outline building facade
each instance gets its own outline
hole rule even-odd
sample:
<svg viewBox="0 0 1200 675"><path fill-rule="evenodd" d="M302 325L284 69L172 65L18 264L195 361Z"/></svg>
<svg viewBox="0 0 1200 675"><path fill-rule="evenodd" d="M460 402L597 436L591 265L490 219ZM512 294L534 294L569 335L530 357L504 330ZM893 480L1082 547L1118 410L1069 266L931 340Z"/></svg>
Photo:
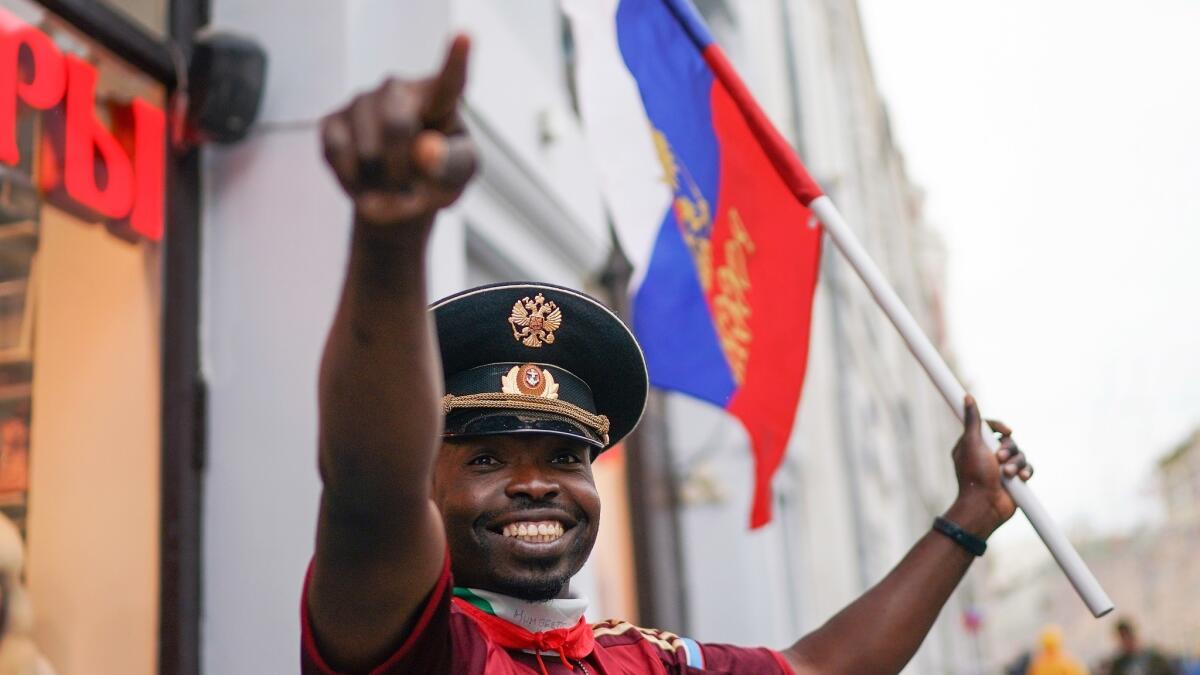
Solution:
<svg viewBox="0 0 1200 675"><path fill-rule="evenodd" d="M1115 624L1122 618L1132 621L1142 642L1176 658L1200 659L1200 613L1194 611L1200 595L1200 517L1200 432L1194 433L1161 458L1157 468L1157 488L1167 515L1159 522L1144 523L1128 533L1099 537L1081 537L1074 543L1117 606L1115 614L1097 621L1081 608L1073 590L1052 561L1014 574L992 574L986 593L996 620L986 633L988 653L1002 661L1011 659L1031 645L1042 625L1055 624L1062 628L1066 646L1096 669L1116 650Z"/></svg>
<svg viewBox="0 0 1200 675"><path fill-rule="evenodd" d="M67 172L96 182L91 193L55 183L57 103L24 92L14 123L22 160L4 156L0 205L0 508L27 536L29 596L39 615L32 636L60 673L277 673L296 669L300 588L311 555L320 487L316 467L316 369L340 288L350 230L350 209L320 155L319 117L389 75L420 76L433 70L452 31L470 32L475 46L463 113L481 155L481 173L459 202L440 216L430 253L430 294L436 297L493 280L540 279L612 297L617 268L602 196L572 98L573 39L556 1L234 0L0 0L3 39L50 40L49 58L72 56L98 74L84 127L104 154L104 174ZM593 599L592 617L623 616L704 640L783 647L820 624L886 574L954 496L949 454L957 424L850 270L831 247L825 251L815 306L806 386L787 459L776 480L775 520L757 531L747 530L753 465L743 430L719 412L680 395L659 394L647 440L607 455L595 467L606 508L601 543L575 588ZM944 351L941 243L922 218L920 191L909 181L875 85L854 0L698 0L698 6L760 102L840 207L920 322ZM263 46L270 62L262 110L251 136L230 146L174 147L165 124L197 29L206 24L245 35ZM163 114L163 128L138 137L160 143L165 162L158 198L165 232L155 239L131 213L140 202L112 206L116 178L129 108ZM949 604L908 673L973 672L981 654L961 619L974 605L971 579ZM647 528L670 544L657 559L638 535Z"/></svg>
<svg viewBox="0 0 1200 675"><path fill-rule="evenodd" d="M1171 452L1160 460L1158 473L1161 491L1165 502L1168 523L1175 526L1183 526L1200 523L1200 429L1182 442Z"/></svg>

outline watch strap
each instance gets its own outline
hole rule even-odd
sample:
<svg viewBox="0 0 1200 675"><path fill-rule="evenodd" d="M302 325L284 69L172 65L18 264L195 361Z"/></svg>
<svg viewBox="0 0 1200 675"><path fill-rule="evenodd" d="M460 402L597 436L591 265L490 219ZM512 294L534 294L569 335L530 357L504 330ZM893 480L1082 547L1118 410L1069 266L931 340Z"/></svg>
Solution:
<svg viewBox="0 0 1200 675"><path fill-rule="evenodd" d="M977 557L981 556L986 552L987 542L967 532L954 522L940 516L934 519L933 529L945 535L971 554Z"/></svg>

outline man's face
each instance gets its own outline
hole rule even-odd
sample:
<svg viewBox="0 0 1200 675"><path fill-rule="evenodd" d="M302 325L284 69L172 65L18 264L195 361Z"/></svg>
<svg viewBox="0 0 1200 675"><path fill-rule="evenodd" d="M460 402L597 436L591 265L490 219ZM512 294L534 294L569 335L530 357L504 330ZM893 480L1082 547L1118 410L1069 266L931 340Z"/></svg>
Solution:
<svg viewBox="0 0 1200 675"><path fill-rule="evenodd" d="M560 596L570 579L585 563L597 536L601 505L591 470L590 447L583 442L548 434L514 434L476 437L443 444L435 465L433 494L444 521L456 584L487 590L536 601Z"/></svg>

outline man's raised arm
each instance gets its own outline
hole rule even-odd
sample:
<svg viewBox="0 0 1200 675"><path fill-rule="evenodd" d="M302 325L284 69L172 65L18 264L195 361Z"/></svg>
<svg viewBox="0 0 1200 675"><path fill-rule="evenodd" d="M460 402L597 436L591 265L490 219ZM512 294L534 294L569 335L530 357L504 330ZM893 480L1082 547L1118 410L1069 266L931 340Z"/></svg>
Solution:
<svg viewBox="0 0 1200 675"><path fill-rule="evenodd" d="M441 519L429 498L432 467L441 436L441 375L425 290L425 249L437 211L457 198L474 171L475 159L456 112L466 75L469 42L461 35L451 45L441 72L431 79L413 82L390 80L323 120L322 137L326 159L354 205L353 236L344 287L322 360L319 389L319 467L324 486L308 603L314 633L322 654L335 669L353 671L375 666L397 646L420 603L436 583L443 565L446 545Z"/></svg>
<svg viewBox="0 0 1200 675"><path fill-rule="evenodd" d="M898 673L914 655L947 600L975 557L947 536L931 530L882 581L819 628L782 652L799 675L878 675ZM973 398L967 397L963 434L952 452L959 486L959 496L944 517L982 541L1012 516L1017 508L1001 484L1001 473L1027 481L1033 470L1010 438L1011 431L998 421L990 424L1002 434L1001 448L994 456L980 438L981 419Z"/></svg>

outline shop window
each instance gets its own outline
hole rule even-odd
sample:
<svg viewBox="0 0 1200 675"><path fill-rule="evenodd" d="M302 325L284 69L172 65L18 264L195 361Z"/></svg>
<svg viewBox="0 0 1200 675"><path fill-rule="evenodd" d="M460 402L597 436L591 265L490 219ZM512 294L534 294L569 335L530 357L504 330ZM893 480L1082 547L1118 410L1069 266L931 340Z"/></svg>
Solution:
<svg viewBox="0 0 1200 675"><path fill-rule="evenodd" d="M133 20L140 26L158 38L165 38L167 34L167 25L168 5L167 0L104 0L104 4L110 5Z"/></svg>
<svg viewBox="0 0 1200 675"><path fill-rule="evenodd" d="M164 156L163 89L32 3L0 0L0 509L25 538L26 564L19 582L26 587L36 618L31 637L57 672L153 673L157 668L160 466L162 169ZM16 96L2 84L16 78ZM136 224L138 208L147 221Z"/></svg>
<svg viewBox="0 0 1200 675"><path fill-rule="evenodd" d="M524 277L519 273L514 275L514 271L520 268L475 231L473 224L468 222L466 242L466 270L465 289Z"/></svg>

